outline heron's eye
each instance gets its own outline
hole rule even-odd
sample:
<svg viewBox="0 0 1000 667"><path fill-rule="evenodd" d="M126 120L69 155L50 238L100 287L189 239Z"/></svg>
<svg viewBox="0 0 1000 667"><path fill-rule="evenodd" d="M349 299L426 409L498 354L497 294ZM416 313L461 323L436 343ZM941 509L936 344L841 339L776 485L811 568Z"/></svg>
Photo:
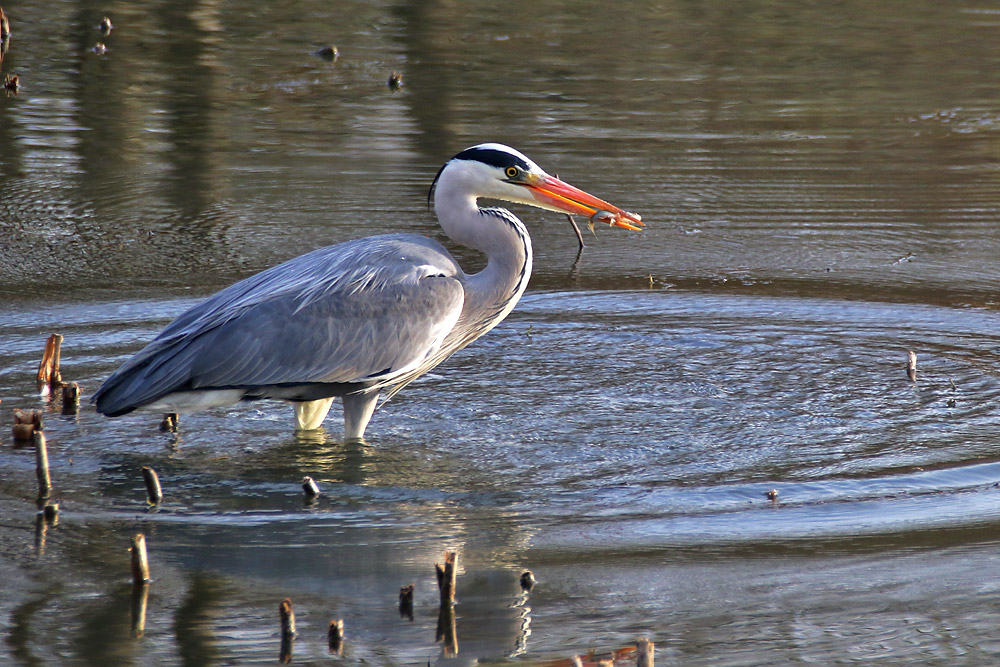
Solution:
<svg viewBox="0 0 1000 667"><path fill-rule="evenodd" d="M505 171L506 175L509 179L514 179L519 175L520 171L516 166L508 166Z"/></svg>

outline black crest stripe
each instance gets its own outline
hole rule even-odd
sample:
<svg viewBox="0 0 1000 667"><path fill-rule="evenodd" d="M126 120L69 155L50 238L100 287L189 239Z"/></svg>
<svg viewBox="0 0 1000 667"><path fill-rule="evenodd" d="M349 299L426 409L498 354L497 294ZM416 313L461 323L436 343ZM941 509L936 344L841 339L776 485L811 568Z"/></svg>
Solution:
<svg viewBox="0 0 1000 667"><path fill-rule="evenodd" d="M496 149L477 147L472 147L457 154L451 159L478 161L491 166L503 169L509 166L517 166L525 171L530 171L530 165L523 159L506 151ZM438 171L428 191L427 201L430 208L435 187L440 176L447 165L446 163Z"/></svg>
<svg viewBox="0 0 1000 667"><path fill-rule="evenodd" d="M521 158L506 151L488 148L477 147L473 147L463 151L456 155L453 159L461 159L478 161L491 166L503 169L508 166L514 165L526 171L530 169L529 164Z"/></svg>

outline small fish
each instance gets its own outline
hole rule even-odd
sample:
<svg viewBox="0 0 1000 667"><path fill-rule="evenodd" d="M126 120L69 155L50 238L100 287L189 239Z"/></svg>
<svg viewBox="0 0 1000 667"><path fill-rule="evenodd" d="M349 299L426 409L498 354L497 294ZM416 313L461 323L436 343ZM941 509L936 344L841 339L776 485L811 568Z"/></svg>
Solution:
<svg viewBox="0 0 1000 667"><path fill-rule="evenodd" d="M597 210L590 218L588 227L593 231L593 225L598 222L613 225L616 218L615 214L609 211L603 210Z"/></svg>
<svg viewBox="0 0 1000 667"><path fill-rule="evenodd" d="M630 217L634 220L634 224L626 222L616 214L612 212L604 210L597 210L590 218L588 227L593 232L593 225L597 222L606 223L610 226L621 226L631 230L638 231L643 225L640 215L625 211L624 214Z"/></svg>

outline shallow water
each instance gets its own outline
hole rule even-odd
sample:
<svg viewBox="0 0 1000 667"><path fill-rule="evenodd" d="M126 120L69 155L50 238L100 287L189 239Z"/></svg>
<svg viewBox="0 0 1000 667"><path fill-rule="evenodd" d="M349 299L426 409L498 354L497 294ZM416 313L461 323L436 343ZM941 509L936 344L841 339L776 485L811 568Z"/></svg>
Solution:
<svg viewBox="0 0 1000 667"><path fill-rule="evenodd" d="M999 12L934 4L637 3L626 13L599 3L532 2L510 16L485 3L358 3L326 4L113 3L100 8L59 1L44 7L4 5L16 30L0 68L21 75L20 95L0 97L0 570L9 590L0 602L0 658L23 664L239 664L276 661L280 647L276 606L291 596L300 626L292 661L327 664L326 625L345 618L346 660L393 664L490 661L547 663L590 652L603 657L649 635L661 662L703 664L871 661L986 662L995 652L1000 475L997 281L997 177ZM337 415L316 435L295 436L287 406L267 403L183 416L179 435L160 433L152 414L106 420L85 404L76 417L37 397L33 376L47 334L64 334L62 373L88 393L184 308L243 276L320 245L388 230L441 235L426 207L426 189L443 159L484 139L509 142L570 182L641 214L650 226L640 234L598 228L581 255L565 218L520 208L536 243L535 275L517 311L487 336L393 398L376 413L365 444L341 442ZM34 450L15 446L8 435L13 407L43 407L59 517L56 527L35 522ZM456 658L444 659L432 565L448 547L459 550ZM153 572L141 638L128 575L128 539L146 533ZM139 470L145 464L159 471L166 499L148 509ZM102 12L115 20L105 57L89 53ZM396 612L398 589L416 583L414 620ZM299 483L309 474L324 491L316 503L305 504ZM336 63L310 54L331 40L341 48ZM918 353L917 381L905 375L906 349ZM527 568L540 583L525 595L517 582ZM384 84L394 69L405 77L397 93ZM457 249L470 268L482 259Z"/></svg>

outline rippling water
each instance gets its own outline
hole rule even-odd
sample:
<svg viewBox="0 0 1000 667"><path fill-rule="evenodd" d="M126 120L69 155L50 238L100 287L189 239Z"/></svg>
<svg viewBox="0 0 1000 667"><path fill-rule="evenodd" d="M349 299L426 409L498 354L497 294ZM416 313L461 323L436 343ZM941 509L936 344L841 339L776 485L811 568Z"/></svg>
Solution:
<svg viewBox="0 0 1000 667"><path fill-rule="evenodd" d="M386 664L509 660L550 664L576 654L608 656L649 635L664 663L989 662L995 651L1000 476L997 280L998 90L1000 12L944 4L636 3L629 12L598 3L538 2L502 14L488 3L357 3L323 4L113 3L99 9L62 0L43 6L4 5L15 29L0 70L21 75L21 92L0 99L0 566L8 591L0 602L2 660L27 664L246 664L279 658L278 601L292 597L300 626L292 661L326 664L329 619L345 618L347 661ZM85 405L75 417L36 397L33 375L47 334L64 334L63 375L89 392L187 306L241 277L317 246L388 230L441 235L425 205L427 187L443 159L484 139L509 142L572 183L644 215L643 233L598 229L580 256L566 219L532 210L517 211L534 233L536 270L529 292L506 322L380 408L364 444L341 442L337 417L309 438L292 434L287 406L267 403L183 416L179 435L161 434L151 414L106 420ZM60 519L56 527L35 522L34 451L10 441L13 407L43 407ZM443 657L433 565L448 547L459 550L456 658ZM153 570L142 637L128 575L128 539L146 533ZM159 508L146 508L140 467L156 467L166 494ZM396 612L398 590L416 584L413 621ZM324 491L316 503L305 504L299 482L309 474ZM330 41L341 47L336 63L311 55ZM105 38L94 28L105 11L118 27ZM919 355L916 382L904 372L907 349ZM540 580L528 594L517 583L525 568ZM391 71L404 74L399 92L385 86ZM459 248L462 262L473 268L483 260ZM110 50L100 58L88 50L100 38Z"/></svg>

